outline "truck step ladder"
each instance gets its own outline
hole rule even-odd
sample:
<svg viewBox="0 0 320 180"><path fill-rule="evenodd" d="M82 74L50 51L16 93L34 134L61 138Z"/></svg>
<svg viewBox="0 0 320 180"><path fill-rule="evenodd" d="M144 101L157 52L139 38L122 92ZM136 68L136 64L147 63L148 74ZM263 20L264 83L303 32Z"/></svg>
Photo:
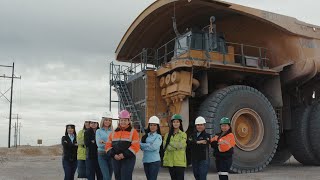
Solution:
<svg viewBox="0 0 320 180"><path fill-rule="evenodd" d="M128 110L131 114L131 119L133 127L140 133L144 132L144 129L142 125L141 119L134 103L133 102L132 98L127 85L126 80L126 75L121 72L121 69L119 65L115 65L111 62L110 67L116 72L110 73L110 85L114 87L118 95L120 104L120 108ZM124 76L123 77L123 78L120 77Z"/></svg>

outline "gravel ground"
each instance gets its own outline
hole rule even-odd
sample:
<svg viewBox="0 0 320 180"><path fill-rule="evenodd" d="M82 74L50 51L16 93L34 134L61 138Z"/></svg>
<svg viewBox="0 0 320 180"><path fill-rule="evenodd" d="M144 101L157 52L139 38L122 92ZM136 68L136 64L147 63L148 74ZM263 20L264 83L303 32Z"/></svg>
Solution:
<svg viewBox="0 0 320 180"><path fill-rule="evenodd" d="M24 156L17 155L13 156L7 156L6 158L2 158L2 163L0 163L0 180L59 180L63 179L63 172L61 160L61 156L51 156L53 157L45 156ZM231 180L301 180L305 179L312 180L320 180L320 167L303 166L292 158L288 162L283 165L279 166L268 166L263 172L247 174L231 174L230 177ZM141 154L139 154L137 160L136 166L133 179L138 180L146 180L143 170L141 160ZM169 174L167 169L161 169L158 179L161 180L166 180L170 179ZM185 179L190 180L194 179L191 169L188 169L186 173ZM217 174L213 172L209 172L208 179L213 180L218 179Z"/></svg>

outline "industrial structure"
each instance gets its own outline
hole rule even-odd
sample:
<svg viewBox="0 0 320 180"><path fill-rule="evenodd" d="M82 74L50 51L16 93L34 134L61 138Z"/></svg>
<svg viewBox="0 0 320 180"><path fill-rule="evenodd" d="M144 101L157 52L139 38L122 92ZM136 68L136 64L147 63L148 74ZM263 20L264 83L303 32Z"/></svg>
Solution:
<svg viewBox="0 0 320 180"><path fill-rule="evenodd" d="M236 145L233 164L230 170L240 173L257 172L266 167L271 161L280 163L285 161L292 155L300 162L305 165L320 165L320 159L320 130L319 76L320 68L320 27L302 22L294 18L222 1L208 0L158 0L142 12L131 25L121 40L116 50L116 60L123 62L127 62L127 66L110 63L110 89L114 88L118 94L121 108L129 110L133 115L133 125L142 132L147 124L147 119L156 114L161 120L162 134L168 132L168 123L171 116L177 113L183 115L183 128L189 132L194 131L194 119L200 115L206 118L206 132L213 134L219 132L219 121L221 117L229 117L236 140ZM112 102L118 102L110 97L110 108Z"/></svg>

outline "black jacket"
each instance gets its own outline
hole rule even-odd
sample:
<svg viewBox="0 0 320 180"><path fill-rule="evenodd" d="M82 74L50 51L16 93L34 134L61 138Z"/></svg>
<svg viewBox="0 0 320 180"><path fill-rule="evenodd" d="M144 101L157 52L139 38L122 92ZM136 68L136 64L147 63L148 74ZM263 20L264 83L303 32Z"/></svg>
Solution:
<svg viewBox="0 0 320 180"><path fill-rule="evenodd" d="M187 142L190 147L191 151L191 159L194 160L198 161L199 160L205 160L209 159L209 149L210 135L204 131L203 132L202 131L198 137L197 136L197 132L194 133L189 137ZM196 144L198 143L196 142L202 140L206 140L207 142L207 144Z"/></svg>
<svg viewBox="0 0 320 180"><path fill-rule="evenodd" d="M70 161L77 161L77 149L78 147L74 144L77 144L76 137L74 138L73 143L71 140L68 135L67 136L63 136L61 140L61 143L63 147L63 159Z"/></svg>
<svg viewBox="0 0 320 180"><path fill-rule="evenodd" d="M95 133L91 127L90 129L86 130L84 134L84 141L86 148L86 157L90 159L97 159L98 157L97 152L96 137Z"/></svg>
<svg viewBox="0 0 320 180"><path fill-rule="evenodd" d="M212 148L214 149L214 153L213 154L216 159L225 159L232 158L232 156L234 152L233 148L232 148L229 150L225 152L220 152L218 148L218 143L219 142L215 141L211 143ZM221 132L215 135L219 136L218 137L218 140L222 137L223 137L229 134L230 133L232 132L230 130L229 132L225 134L222 136L221 136L222 133Z"/></svg>

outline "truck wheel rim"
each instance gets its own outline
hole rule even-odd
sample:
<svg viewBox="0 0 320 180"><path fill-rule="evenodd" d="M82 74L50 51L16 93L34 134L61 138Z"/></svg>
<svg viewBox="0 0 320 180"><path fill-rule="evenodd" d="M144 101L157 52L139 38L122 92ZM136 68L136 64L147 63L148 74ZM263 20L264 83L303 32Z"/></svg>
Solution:
<svg viewBox="0 0 320 180"><path fill-rule="evenodd" d="M232 130L235 136L236 144L239 148L245 151L251 151L256 149L261 143L263 139L264 133L264 126L261 118L258 114L258 113L253 110L249 108L243 108L236 112L233 116L231 124Z"/></svg>

